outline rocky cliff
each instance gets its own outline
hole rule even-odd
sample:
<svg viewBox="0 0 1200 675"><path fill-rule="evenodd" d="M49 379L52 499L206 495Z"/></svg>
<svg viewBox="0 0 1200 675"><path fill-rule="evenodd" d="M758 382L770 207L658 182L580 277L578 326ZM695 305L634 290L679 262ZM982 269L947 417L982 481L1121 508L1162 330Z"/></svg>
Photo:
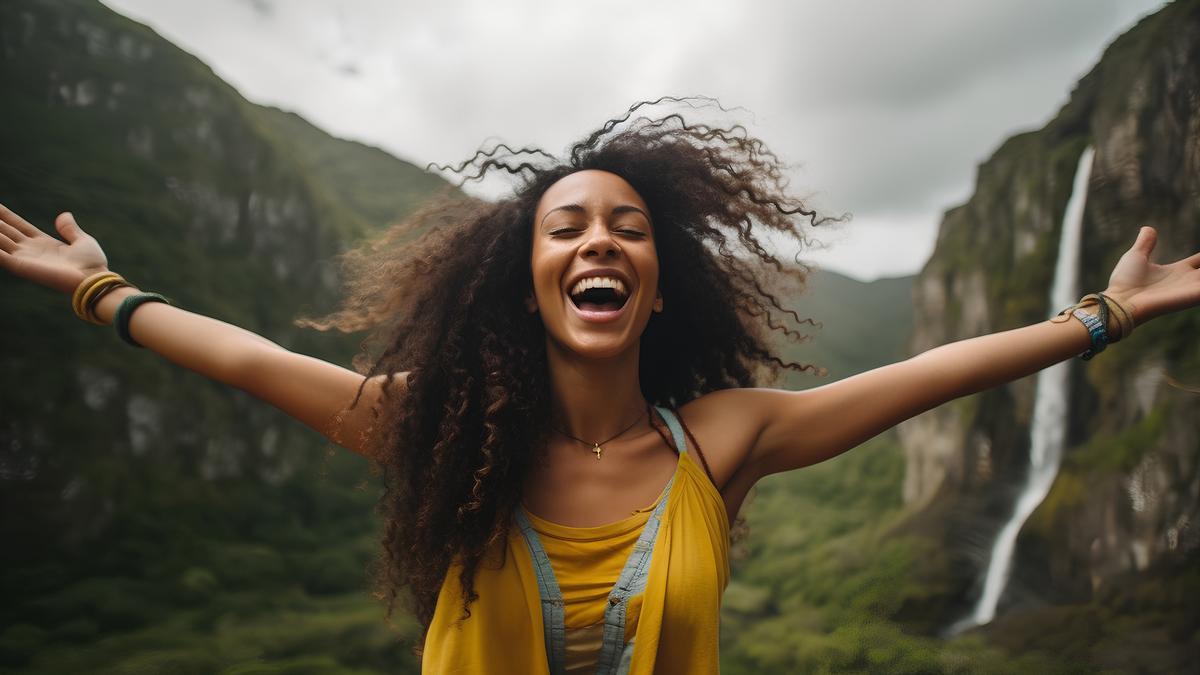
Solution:
<svg viewBox="0 0 1200 675"><path fill-rule="evenodd" d="M298 329L290 324L297 314L332 310L340 287L333 257L363 235L403 216L446 184L440 178L373 148L332 138L295 115L249 103L205 65L146 28L89 0L47 0L0 4L0 74L5 99L0 111L0 200L47 230L55 214L70 209L105 248L111 267L142 288L162 292L182 307L245 327L295 350L348 364L357 341ZM277 411L123 345L111 331L86 326L72 315L63 297L0 274L0 311L5 315L0 370L5 389L0 426L0 503L6 515L25 512L28 518L3 518L5 540L29 542L13 560L35 560L51 546L89 540L106 531L128 504L123 496L152 470L183 480L243 477L277 483L296 470L319 461L319 439Z"/></svg>
<svg viewBox="0 0 1200 675"><path fill-rule="evenodd" d="M66 298L0 273L0 382L0 539L5 553L0 588L0 672L218 672L231 662L315 655L303 668L327 672L336 665L385 672L417 672L363 592L365 568L375 548L366 466L353 457L323 453L324 439L270 406L123 344L111 330L85 324L72 315ZM143 289L161 292L183 307L254 331L299 352L349 366L360 337L322 334L292 326L294 316L334 310L340 287L334 256L368 233L399 219L447 185L443 180L380 150L331 137L293 114L251 104L201 62L148 29L90 0L26 0L0 3L0 149L0 201L48 230L56 213L69 209L104 247L111 267ZM280 619L292 611L321 619L321 627ZM239 644L218 643L215 625ZM400 616L402 634L414 628Z"/></svg>
<svg viewBox="0 0 1200 675"><path fill-rule="evenodd" d="M1087 292L1104 289L1115 261L1131 244L1140 225L1155 226L1160 236L1154 260L1163 263L1200 250L1200 2L1180 0L1144 20L1112 43L1098 64L1077 85L1061 112L1043 128L1008 139L980 168L971 200L945 213L934 254L913 284L914 328L909 351L914 354L948 342L1036 323L1062 309L1048 306L1061 225L1079 154L1091 144L1097 152L1087 191L1080 286ZM1108 583L1193 554L1200 545L1200 395L1200 309L1152 321L1092 361L1072 363L1066 459L1051 492L1021 533L1014 581L999 608L1092 597ZM976 580L999 522L1011 512L1014 493L1026 471L1036 378L1030 377L940 407L900 426L907 462L904 499L922 509L954 556L963 604L979 593Z"/></svg>

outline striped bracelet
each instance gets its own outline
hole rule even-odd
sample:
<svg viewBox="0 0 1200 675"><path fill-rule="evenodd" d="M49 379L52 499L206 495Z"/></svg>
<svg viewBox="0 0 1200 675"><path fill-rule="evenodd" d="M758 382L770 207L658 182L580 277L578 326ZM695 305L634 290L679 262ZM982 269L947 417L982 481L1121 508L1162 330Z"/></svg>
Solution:
<svg viewBox="0 0 1200 675"><path fill-rule="evenodd" d="M1117 342L1129 336L1136 325L1131 310L1114 298L1102 293L1094 293L1083 296L1079 302L1060 311L1051 321L1057 323L1068 320L1072 316L1078 319L1088 330L1091 344L1087 350L1079 355L1081 359L1088 360L1103 351L1108 344ZM1109 332L1109 322L1110 316L1114 322L1115 334ZM1096 306L1096 315L1083 310Z"/></svg>
<svg viewBox="0 0 1200 675"><path fill-rule="evenodd" d="M1089 360L1104 350L1108 343L1108 335L1102 319L1079 308L1075 308L1072 315L1081 321L1088 330L1092 346L1079 356L1083 360ZM1103 308L1105 303L1101 302L1099 307ZM1108 314L1102 308L1101 314Z"/></svg>

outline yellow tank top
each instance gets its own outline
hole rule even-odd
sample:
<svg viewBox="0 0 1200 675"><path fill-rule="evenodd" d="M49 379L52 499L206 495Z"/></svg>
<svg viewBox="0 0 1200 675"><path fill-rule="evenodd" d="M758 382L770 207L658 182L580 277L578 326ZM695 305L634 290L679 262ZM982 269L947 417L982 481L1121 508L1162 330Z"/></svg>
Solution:
<svg viewBox="0 0 1200 675"><path fill-rule="evenodd" d="M548 556L563 597L566 652L565 671L569 674L593 672L601 649L608 596L653 510L664 497L665 489L653 504L617 522L595 527L570 527L543 519L530 512L525 513L539 536ZM643 593L629 598L624 642L635 637Z"/></svg>
<svg viewBox="0 0 1200 675"><path fill-rule="evenodd" d="M721 597L729 579L729 522L722 497L689 452L680 454L674 480L657 537L644 592L629 601L625 641L635 638L629 672L633 675L719 673L718 643ZM515 524L503 546L495 548L478 568L475 583L478 600L470 606L471 616L459 623L462 607L459 564L452 565L444 580L424 648L422 672L426 674L493 673L499 675L524 675L549 672L539 589L528 548ZM564 597L568 667L594 668L603 622L604 602L656 502L620 521L593 528L574 528L547 521L525 512L542 539Z"/></svg>

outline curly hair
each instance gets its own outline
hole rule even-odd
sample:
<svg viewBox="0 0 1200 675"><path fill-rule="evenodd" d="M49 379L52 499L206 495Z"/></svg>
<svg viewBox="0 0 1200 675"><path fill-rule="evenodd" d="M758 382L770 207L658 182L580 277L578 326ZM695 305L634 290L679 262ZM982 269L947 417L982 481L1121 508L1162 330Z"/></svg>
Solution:
<svg viewBox="0 0 1200 675"><path fill-rule="evenodd" d="M301 319L301 325L350 331L374 329L354 363L367 377L387 374L383 394L373 411L384 489L378 508L384 523L377 581L390 616L406 588L424 641L444 578L455 561L462 563L463 619L476 598L473 575L487 552L505 540L529 470L545 450L549 434L550 393L544 329L539 315L522 310L531 286L530 256L534 213L541 195L561 177L594 168L619 175L635 189L651 211L660 266L660 289L671 309L652 317L642 337L639 375L643 394L652 404L678 406L713 390L757 385L784 370L821 370L779 358L767 337L772 330L802 341L799 314L783 306L773 290L778 273L792 277L802 288L809 270L804 264L782 262L758 234L764 229L785 235L805 246L812 243L801 229L839 218L820 217L788 192L782 161L740 125L724 127L688 122L679 111L652 117L638 111L664 102L729 111L711 99L666 97L637 103L573 146L562 160L540 149L496 145L455 166L429 165L475 181L496 170L520 179L512 195L495 202L443 198L366 245L342 255L349 293L343 309L322 320Z"/></svg>

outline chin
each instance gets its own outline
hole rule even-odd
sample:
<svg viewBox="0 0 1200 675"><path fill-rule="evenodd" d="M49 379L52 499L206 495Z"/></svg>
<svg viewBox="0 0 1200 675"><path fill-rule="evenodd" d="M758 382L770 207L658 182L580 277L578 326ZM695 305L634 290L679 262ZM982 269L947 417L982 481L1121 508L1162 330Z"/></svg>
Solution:
<svg viewBox="0 0 1200 675"><path fill-rule="evenodd" d="M551 339L557 349L573 356L590 360L611 360L629 352L636 354L639 344L639 340L630 340L622 336L571 336L564 340Z"/></svg>

